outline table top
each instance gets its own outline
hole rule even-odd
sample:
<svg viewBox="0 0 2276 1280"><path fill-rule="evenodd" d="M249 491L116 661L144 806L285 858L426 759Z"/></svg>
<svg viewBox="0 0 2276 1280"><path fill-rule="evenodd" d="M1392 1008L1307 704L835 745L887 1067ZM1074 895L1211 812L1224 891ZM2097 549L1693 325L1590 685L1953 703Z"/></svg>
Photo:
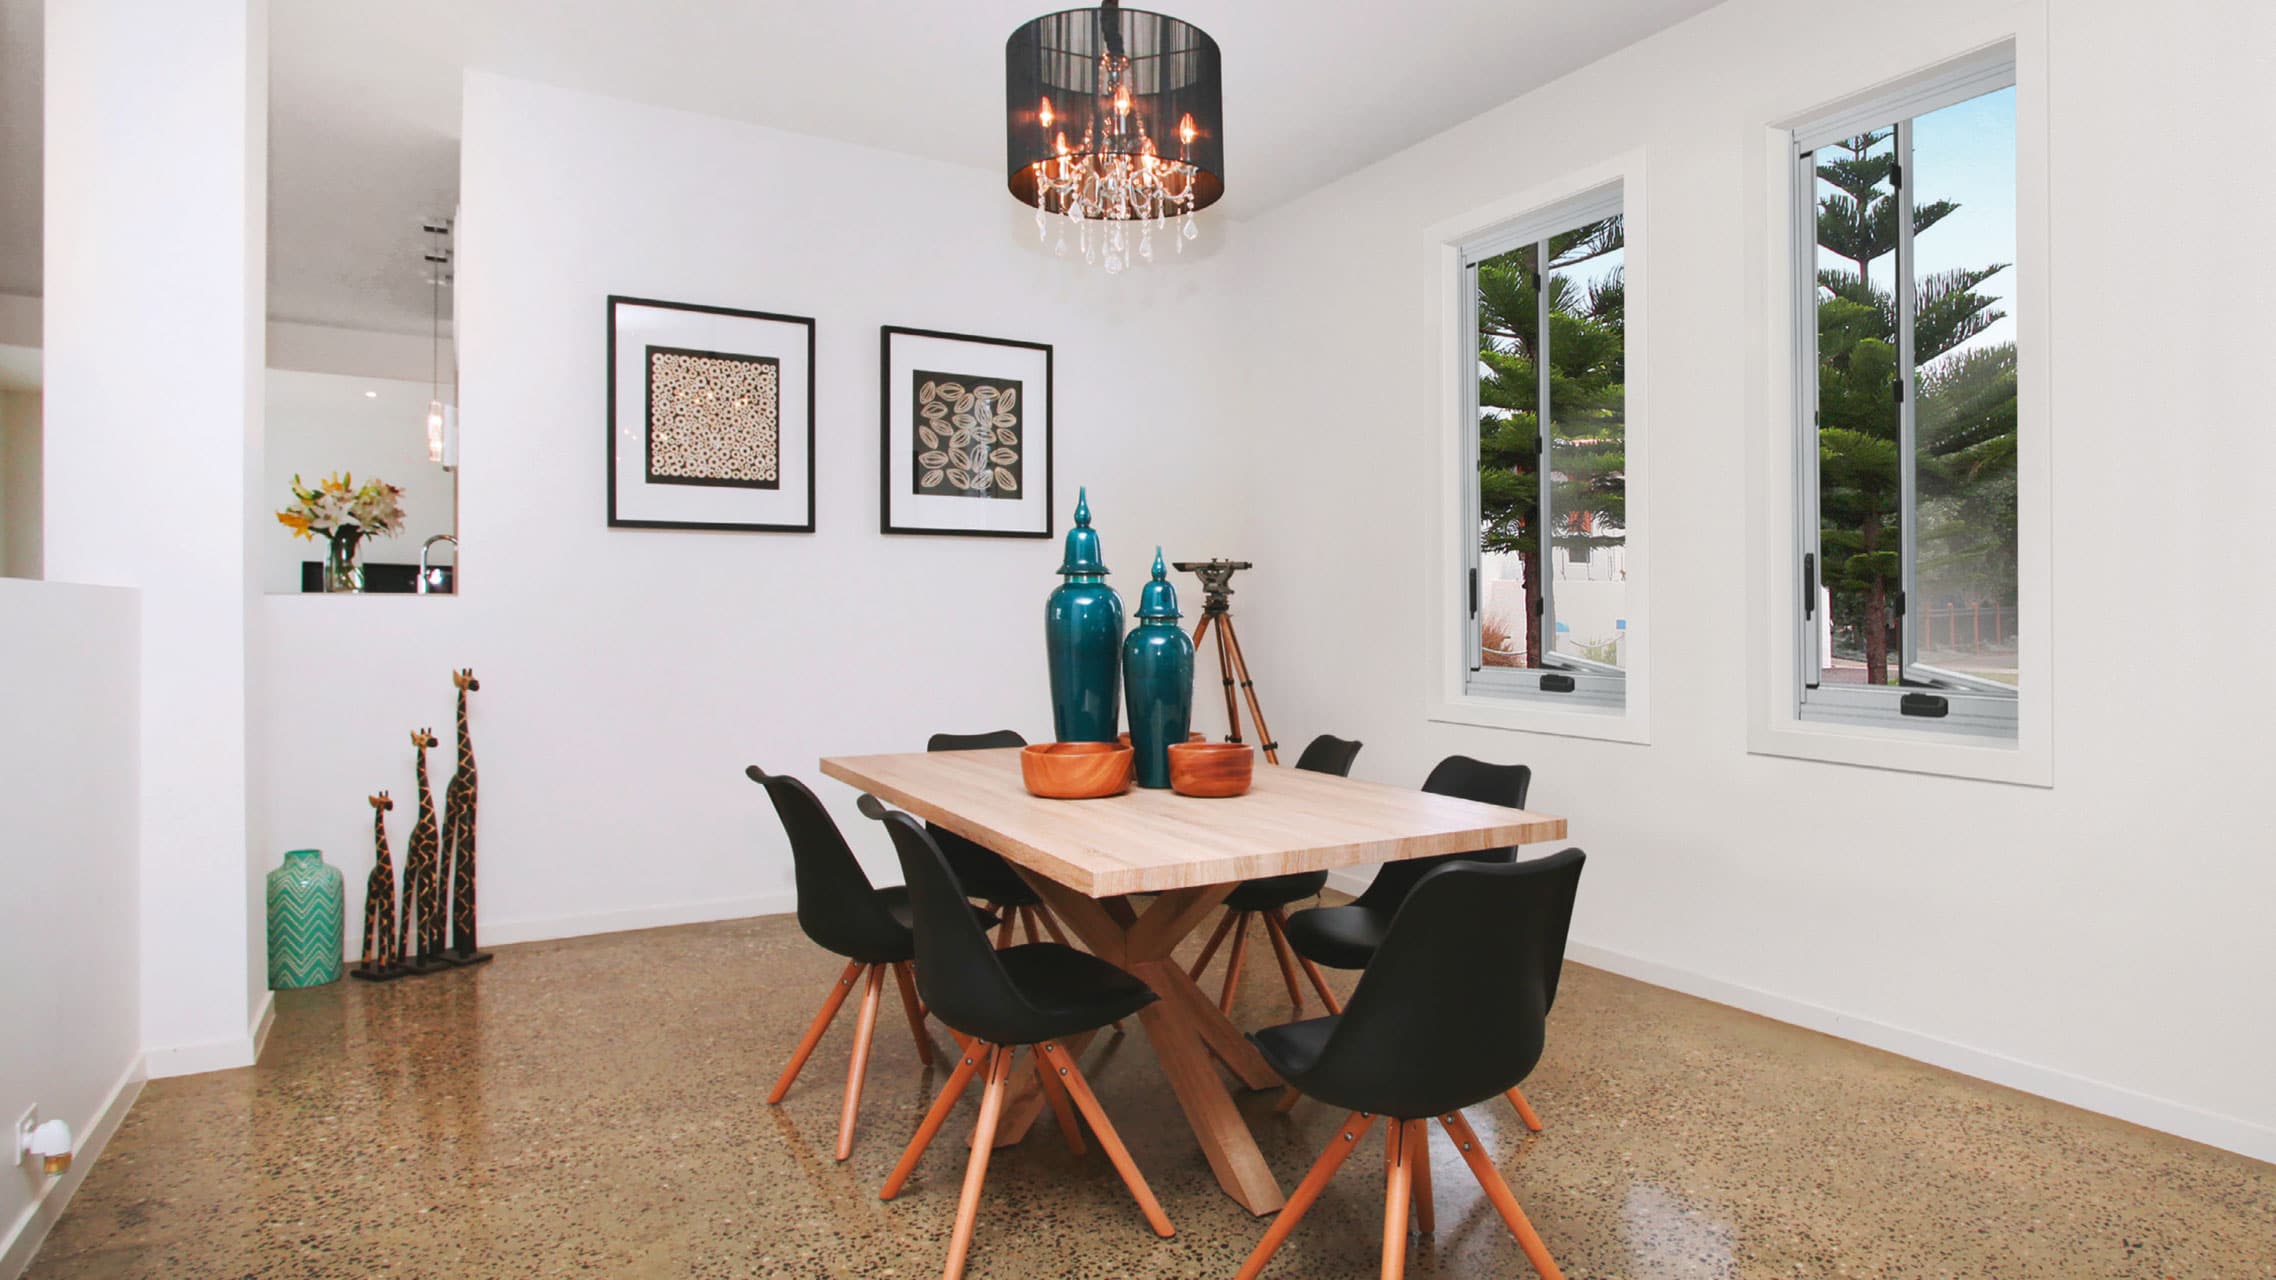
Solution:
<svg viewBox="0 0 2276 1280"><path fill-rule="evenodd" d="M1239 880L1564 839L1564 818L1258 762L1252 789L1239 798L1197 799L1140 787L1115 797L1077 801L1036 798L1022 784L1017 748L825 758L821 771L998 852L1022 866L1091 897L1160 892Z"/></svg>

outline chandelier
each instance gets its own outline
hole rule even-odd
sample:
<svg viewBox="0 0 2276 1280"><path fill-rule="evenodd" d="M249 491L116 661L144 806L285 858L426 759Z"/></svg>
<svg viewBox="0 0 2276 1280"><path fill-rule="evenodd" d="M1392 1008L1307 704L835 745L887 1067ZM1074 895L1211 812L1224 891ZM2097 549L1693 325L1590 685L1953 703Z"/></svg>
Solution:
<svg viewBox="0 0 2276 1280"><path fill-rule="evenodd" d="M1070 224L1086 262L1102 262L1109 274L1154 259L1156 235L1167 237L1179 253L1198 234L1193 215L1223 196L1221 61L1216 41L1189 23L1157 13L1124 9L1114 0L1096 7L1049 14L1022 25L1007 41L1008 188L1015 198L1034 207L1039 240L1049 241L1057 224L1056 253L1067 254Z"/></svg>

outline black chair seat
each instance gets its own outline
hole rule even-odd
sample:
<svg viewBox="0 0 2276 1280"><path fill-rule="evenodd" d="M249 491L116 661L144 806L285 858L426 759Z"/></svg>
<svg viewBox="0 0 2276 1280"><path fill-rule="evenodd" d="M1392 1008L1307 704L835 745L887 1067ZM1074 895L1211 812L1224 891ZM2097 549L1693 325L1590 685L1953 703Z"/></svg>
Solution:
<svg viewBox="0 0 2276 1280"><path fill-rule="evenodd" d="M993 1044L1035 1043L1091 1030L1129 1016L1159 998L1144 982L1116 966L1089 953L1049 942L1013 946L998 952L1007 975L1034 1010L1033 1019L1005 1018L993 1025L956 1028Z"/></svg>
<svg viewBox="0 0 2276 1280"><path fill-rule="evenodd" d="M883 888L875 891L887 912L905 928L913 928L914 912L907 887L903 885ZM992 928L1000 923L1000 918L992 912L974 904L971 909L982 928Z"/></svg>
<svg viewBox="0 0 2276 1280"><path fill-rule="evenodd" d="M1226 898L1226 908L1236 911L1265 911L1286 906L1318 895L1326 886L1327 872L1319 871L1261 878L1243 882Z"/></svg>
<svg viewBox="0 0 2276 1280"><path fill-rule="evenodd" d="M1289 942L1297 952L1319 964L1338 969L1365 969L1389 932L1392 913L1357 904L1343 906L1315 908L1290 916L1285 927Z"/></svg>
<svg viewBox="0 0 2276 1280"><path fill-rule="evenodd" d="M1276 1073L1287 1079L1298 1078L1309 1074L1320 1059L1342 1015L1328 1015L1263 1029L1251 1034L1250 1038Z"/></svg>

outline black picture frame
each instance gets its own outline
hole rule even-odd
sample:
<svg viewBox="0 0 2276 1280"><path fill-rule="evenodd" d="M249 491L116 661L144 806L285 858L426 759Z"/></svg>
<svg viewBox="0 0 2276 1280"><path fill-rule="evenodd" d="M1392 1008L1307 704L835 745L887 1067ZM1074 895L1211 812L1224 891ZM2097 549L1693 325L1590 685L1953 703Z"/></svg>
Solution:
<svg viewBox="0 0 2276 1280"><path fill-rule="evenodd" d="M1055 535L1055 476L1057 460L1056 440L1054 348L1052 344L943 330L888 325L880 327L880 450L879 461L880 533L896 535L1049 539ZM949 527L896 522L894 511L894 404L894 344L897 337L954 342L979 346L1010 348L1040 353L1043 367L1044 443L1042 502L1044 518L1041 530Z"/></svg>
<svg viewBox="0 0 2276 1280"><path fill-rule="evenodd" d="M815 391L816 322L812 317L613 294L606 298L606 436L605 471L607 526L611 528L810 533L816 530L817 477ZM806 519L801 523L750 521L680 520L624 517L619 510L618 400L619 309L628 306L802 326L805 331L805 394ZM778 492L791 486L778 470L777 489L753 492ZM646 402L645 371L642 398Z"/></svg>

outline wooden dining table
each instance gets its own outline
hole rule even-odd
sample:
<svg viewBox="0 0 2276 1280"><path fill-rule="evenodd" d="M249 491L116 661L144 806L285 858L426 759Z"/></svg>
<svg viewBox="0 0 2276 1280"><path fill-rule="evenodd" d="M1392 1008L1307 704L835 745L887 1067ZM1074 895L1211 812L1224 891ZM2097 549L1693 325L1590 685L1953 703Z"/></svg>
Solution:
<svg viewBox="0 0 2276 1280"><path fill-rule="evenodd" d="M1219 1183L1234 1200L1259 1216L1282 1208L1284 1197L1217 1066L1246 1090L1267 1089L1282 1083L1253 1045L1173 959L1172 952L1242 880L1563 839L1567 828L1562 818L1332 775L1259 764L1251 790L1237 798L1193 799L1165 790L1135 789L1113 797L1076 801L1036 798L1023 786L1018 748L824 758L822 772L1001 854L1093 952L1143 979L1160 998L1139 1013L1140 1023ZM1045 1102L1032 1080L1011 1103L998 1130L998 1146L1021 1140ZM1090 1037L1070 1037L1068 1049L1079 1054Z"/></svg>

